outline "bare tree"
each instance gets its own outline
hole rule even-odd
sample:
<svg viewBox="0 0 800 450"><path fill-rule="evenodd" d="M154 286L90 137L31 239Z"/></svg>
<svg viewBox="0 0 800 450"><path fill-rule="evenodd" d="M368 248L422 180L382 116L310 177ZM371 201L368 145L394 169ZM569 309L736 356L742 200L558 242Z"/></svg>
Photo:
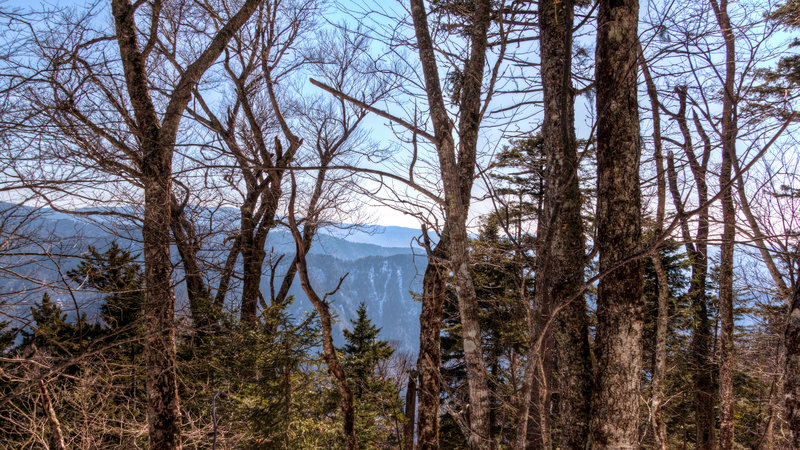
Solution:
<svg viewBox="0 0 800 450"><path fill-rule="evenodd" d="M117 177L133 181L144 192L144 213L142 219L146 284L146 328L145 357L147 368L148 421L151 445L155 448L181 448L180 417L175 368L174 319L174 298L172 288L169 225L172 219L172 158L183 112L192 95L192 90L209 67L214 64L232 36L247 21L259 4L256 0L246 1L229 18L221 19L226 23L217 33L202 40L201 49L191 53L179 70L169 74L152 71L165 51L177 52L189 35L182 29L165 30L162 10L178 5L166 5L159 1L133 4L125 0L115 0L109 5L114 29L95 32L88 23L95 18L90 14L67 24L67 28L77 34L42 33L43 40L33 41L40 46L31 50L41 59L43 70L36 71L29 82L29 103L44 114L47 134L63 137L69 145L55 144L76 165L87 159ZM46 187L57 193L61 190L57 182ZM73 199L79 199L82 193L72 191ZM82 194L92 196L101 192Z"/></svg>
<svg viewBox="0 0 800 450"><path fill-rule="evenodd" d="M350 450L358 448L354 425L355 417L353 402L353 393L337 355L332 336L332 320L327 301L327 297L337 291L346 276L341 278L337 287L323 297L319 297L310 280L306 260L307 251L304 247L304 241L295 218L295 200L297 196L296 183L292 172L292 188L289 200L288 217L290 229L296 245L296 256L297 273L300 278L301 286L319 315L323 338L323 350L324 358L330 374L333 376L340 396L340 407L342 411L343 419L342 425L345 437L346 447ZM313 213L306 218L307 223L313 223L316 218Z"/></svg>
<svg viewBox="0 0 800 450"><path fill-rule="evenodd" d="M487 1L477 2L471 14L469 27L470 55L465 63L460 96L460 120L458 126L459 141L457 149L452 134L452 125L443 98L438 69L430 34L424 5L421 0L411 0L410 5L420 59L425 79L426 90L434 132L445 196L448 238L449 258L455 282L462 325L470 403L470 434L468 438L470 446L477 448L489 448L489 394L488 381L482 353L480 325L477 313L477 299L469 267L470 263L466 225L476 160L476 150L482 105L481 92L486 54L487 37L491 16L491 4Z"/></svg>

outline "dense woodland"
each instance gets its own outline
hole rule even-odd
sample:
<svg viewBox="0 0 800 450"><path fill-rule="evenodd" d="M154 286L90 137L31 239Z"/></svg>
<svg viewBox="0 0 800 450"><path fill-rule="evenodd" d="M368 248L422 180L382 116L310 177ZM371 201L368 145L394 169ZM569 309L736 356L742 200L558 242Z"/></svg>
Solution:
<svg viewBox="0 0 800 450"><path fill-rule="evenodd" d="M796 0L597 0L411 0L400 2L285 0L115 0L16 6L20 2L0 3L0 311L0 448L273 448L800 449L800 118L794 109L800 95L800 3ZM376 306L364 297L355 317L345 319L332 311L332 297L343 284L317 284L311 252L324 230L356 227L402 215L421 230L413 243L427 262L406 302L420 305L418 353L399 352L370 318ZM116 237L106 243L61 239L35 226L43 212L70 215ZM267 239L279 231L291 236L294 252L276 252ZM58 279L40 279L32 268L48 266ZM90 296L98 307L89 315L80 303ZM336 322L345 324L343 339L333 332ZM303 296L288 293L294 284L302 287Z"/></svg>

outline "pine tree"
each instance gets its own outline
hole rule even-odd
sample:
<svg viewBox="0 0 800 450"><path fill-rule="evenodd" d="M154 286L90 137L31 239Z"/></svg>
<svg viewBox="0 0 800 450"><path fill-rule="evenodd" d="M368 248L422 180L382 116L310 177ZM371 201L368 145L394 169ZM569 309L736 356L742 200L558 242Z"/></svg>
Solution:
<svg viewBox="0 0 800 450"><path fill-rule="evenodd" d="M753 88L754 98L748 106L755 120L763 120L763 114L774 116L784 120L788 119L793 111L791 105L800 95L800 54L788 52L780 58L776 66L759 69L755 72L764 79L764 83ZM768 15L768 18L783 28L795 32L800 28L800 0L787 0L784 4L780 5ZM800 40L795 33L787 46L791 49L797 49L800 45Z"/></svg>
<svg viewBox="0 0 800 450"><path fill-rule="evenodd" d="M347 343L339 350L344 354L343 365L354 386L354 393L357 398L362 396L365 390L370 389L374 383L375 373L379 363L388 359L394 354L394 350L387 341L379 340L377 337L380 331L368 318L365 303L361 302L357 310L357 319L351 320L352 330L344 330L344 336Z"/></svg>
<svg viewBox="0 0 800 450"><path fill-rule="evenodd" d="M104 294L104 304L100 307L102 321L113 330L120 330L121 335L125 337L137 334L135 323L141 319L144 300L144 284L141 271L141 266L135 262L136 256L120 248L117 243L113 242L107 251L101 254L92 246L88 246L89 256L75 268L67 272L68 277L80 284L86 285Z"/></svg>
<svg viewBox="0 0 800 450"><path fill-rule="evenodd" d="M49 293L44 293L40 302L31 307L31 317L34 324L32 329L22 331L23 338L20 347L25 348L34 347L39 350L45 350L53 356L74 356L85 350L89 343L99 335L99 327L88 323L85 313L78 315L74 323L67 322L67 315L56 302L52 301Z"/></svg>
<svg viewBox="0 0 800 450"><path fill-rule="evenodd" d="M397 386L382 370L395 351L388 342L378 339L381 329L375 326L367 315L366 305L363 301L358 307L356 320L351 320L352 330L344 330L345 345L338 350L343 354L342 364L353 388L356 417L356 431L359 443L367 447L391 444L397 445L400 436L395 435L396 431L392 426L402 416L402 403Z"/></svg>
<svg viewBox="0 0 800 450"><path fill-rule="evenodd" d="M126 386L127 394L132 398L137 397L138 387L144 382L138 370L141 365L143 346L141 342L131 339L142 335L143 328L140 322L144 301L144 285L140 265L135 262L136 256L120 248L116 242L112 242L111 246L102 254L93 246L88 247L89 254L77 267L68 271L67 276L77 284L105 294L100 309L100 317L107 327L102 330L103 335L117 341L131 341L117 345L112 359L121 364L127 365L127 376L119 379Z"/></svg>

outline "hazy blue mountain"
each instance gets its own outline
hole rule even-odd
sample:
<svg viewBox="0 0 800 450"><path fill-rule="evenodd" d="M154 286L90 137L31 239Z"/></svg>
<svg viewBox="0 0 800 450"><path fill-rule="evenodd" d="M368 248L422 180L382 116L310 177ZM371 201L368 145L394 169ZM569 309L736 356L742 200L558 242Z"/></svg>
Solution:
<svg viewBox="0 0 800 450"><path fill-rule="evenodd" d="M348 274L339 291L328 299L338 320L334 333L338 343L343 343L341 329L349 325L359 303L365 301L371 320L382 329L381 338L394 342L401 351L416 352L418 341L420 303L413 300L411 292L419 292L426 262L424 252L411 244L412 236L419 236L419 230L397 227L372 227L371 229L345 232L338 230L322 232L313 245L309 258L310 277L313 285L321 295L335 288L342 276ZM46 209L15 208L12 212L10 204L0 204L0 217L3 221L0 235L4 240L11 229L16 230L15 246L5 248L0 256L0 293L6 293L7 311L13 315L25 315L46 289L65 311L74 313L76 306L91 317L97 313L99 302L97 294L78 289L68 290L62 274L79 263L79 257L91 244L102 251L114 240L121 246L135 253L141 252L141 238L137 226L121 221L113 216L88 218ZM288 231L276 229L271 231L266 247L276 255L285 254L281 264L277 267L275 285L279 284L294 253L294 243ZM296 279L290 293L296 296L293 311L297 317L313 309ZM176 287L176 298L179 308L185 307L186 301L183 286ZM182 277L176 250L172 251L177 267L175 272L176 280ZM264 276L262 290L269 297L269 276ZM235 309L236 290L229 295L229 301ZM210 237L207 242L211 248L219 238Z"/></svg>

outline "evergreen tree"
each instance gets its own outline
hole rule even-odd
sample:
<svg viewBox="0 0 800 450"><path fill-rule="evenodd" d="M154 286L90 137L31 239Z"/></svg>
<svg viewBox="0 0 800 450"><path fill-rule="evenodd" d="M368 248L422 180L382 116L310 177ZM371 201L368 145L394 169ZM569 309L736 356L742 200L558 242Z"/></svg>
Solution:
<svg viewBox="0 0 800 450"><path fill-rule="evenodd" d="M491 417L490 429L494 442L509 445L513 442L515 417L513 406L502 400L513 395L517 387L521 359L526 353L529 340L526 317L521 297L532 298L533 280L529 272L531 261L528 255L509 239L501 235L498 216L490 215L485 221L478 237L471 242L472 274L478 294L482 327L483 352L492 381L491 388L493 394L490 401ZM450 284L445 305L445 311L442 329L442 360L441 373L448 387L445 391L452 396L451 400L466 401L466 374L459 317L454 289ZM442 418L440 441L442 448L460 448L466 445L466 440L452 417L448 415Z"/></svg>
<svg viewBox="0 0 800 450"><path fill-rule="evenodd" d="M754 86L753 91L754 97L748 102L747 109L752 115L753 121L763 121L763 114L780 118L782 120L788 119L793 110L791 105L800 95L800 54L787 52L779 60L776 66L758 69L755 73L764 80L763 84ZM784 4L780 5L769 14L768 18L783 28L794 32L788 45L789 49L800 49L800 41L795 32L800 29L800 0L787 0Z"/></svg>
<svg viewBox="0 0 800 450"><path fill-rule="evenodd" d="M88 248L88 256L76 267L67 272L67 276L78 285L95 290L103 294L103 302L100 307L100 316L106 327L100 332L103 336L118 341L132 340L117 345L115 350L109 354L111 360L126 366L125 375L117 379L125 386L124 393L134 399L141 391L137 388L145 383L140 372L143 347L141 342L131 339L142 335L143 328L140 322L144 300L144 283L140 265L135 262L136 256L120 248L116 242L112 242L111 246L103 253L98 252L91 244Z"/></svg>
<svg viewBox="0 0 800 450"><path fill-rule="evenodd" d="M22 330L23 339L19 347L24 348L34 347L40 350L45 350L54 356L74 356L85 350L89 343L99 335L99 326L88 323L85 313L78 315L74 323L67 322L67 315L56 302L52 301L49 293L44 293L40 302L31 307L31 317L34 324L31 330Z"/></svg>
<svg viewBox="0 0 800 450"><path fill-rule="evenodd" d="M370 389L374 383L375 372L380 362L387 360L395 353L387 341L382 341L377 338L380 331L368 318L365 303L361 302L357 310L357 319L351 320L352 330L344 330L344 336L347 343L339 350L344 354L343 365L354 386L354 395L358 397L362 396L364 391Z"/></svg>
<svg viewBox="0 0 800 450"><path fill-rule="evenodd" d="M102 321L113 330L119 330L123 336L131 336L137 333L136 323L141 318L144 301L144 284L141 271L141 266L135 262L136 256L120 248L117 243L113 242L107 251L101 254L92 246L88 247L89 255L75 268L67 272L68 277L80 284L89 286L104 294L104 302L100 309Z"/></svg>
<svg viewBox="0 0 800 450"><path fill-rule="evenodd" d="M5 354L7 349L12 346L16 335L15 330L9 327L10 322L4 321L0 321L0 355Z"/></svg>
<svg viewBox="0 0 800 450"><path fill-rule="evenodd" d="M379 339L380 328L376 327L368 317L366 306L363 301L358 307L356 320L351 320L352 330L344 330L345 345L338 350L342 353L342 364L353 388L356 417L356 431L359 443L364 446L371 447L390 445L398 445L399 438L394 427L402 417L402 403L397 385L383 370L395 351L388 342Z"/></svg>

